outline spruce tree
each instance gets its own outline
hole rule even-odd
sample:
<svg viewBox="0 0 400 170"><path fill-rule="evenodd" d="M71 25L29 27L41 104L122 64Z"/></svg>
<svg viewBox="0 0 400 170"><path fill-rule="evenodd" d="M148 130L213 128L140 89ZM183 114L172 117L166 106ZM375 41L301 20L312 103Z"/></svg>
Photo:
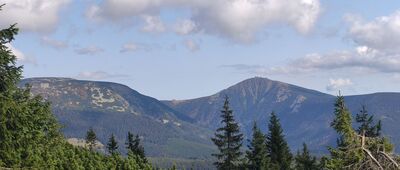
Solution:
<svg viewBox="0 0 400 170"><path fill-rule="evenodd" d="M242 147L243 134L240 133L240 128L238 124L235 120L233 115L233 111L229 108L229 99L226 95L223 107L221 111L221 115L222 121L221 119L222 126L216 130L215 137L211 139L218 148L219 153L211 154L217 158L217 161L213 163L218 169L229 170L239 169L240 160L243 153L240 151L241 145Z"/></svg>
<svg viewBox="0 0 400 170"><path fill-rule="evenodd" d="M39 96L31 96L29 85L24 88L19 88L18 85L22 77L22 66L16 66L16 57L8 47L8 44L13 42L15 36L18 32L18 28L14 24L6 28L0 30L0 167L20 168L29 167L32 169L48 168L56 166L57 155L54 154L60 147L59 143L63 141L60 131L60 127L55 118L51 112L50 104L46 102ZM0 4L0 11L2 6Z"/></svg>
<svg viewBox="0 0 400 170"><path fill-rule="evenodd" d="M141 159L146 160L144 149L144 148L140 143L140 139L139 135L136 135L134 139L134 135L130 132L128 132L127 140L126 143L126 147L128 150L128 152L130 152L135 155L139 156Z"/></svg>
<svg viewBox="0 0 400 170"><path fill-rule="evenodd" d="M298 150L296 157L295 158L295 164L296 170L316 170L320 169L319 165L318 164L315 156L311 156L306 144L304 142L303 144L303 148L301 154Z"/></svg>
<svg viewBox="0 0 400 170"><path fill-rule="evenodd" d="M111 138L110 136L108 143L107 144L107 148L110 155L113 155L118 154L118 144L115 138L114 134L111 134Z"/></svg>
<svg viewBox="0 0 400 170"><path fill-rule="evenodd" d="M274 112L271 113L270 121L268 125L269 131L267 135L266 141L267 153L270 159L271 166L278 169L282 170L286 170L290 169L291 162L292 156L289 149L288 145L285 139L284 138L283 131L280 124L279 120Z"/></svg>
<svg viewBox="0 0 400 170"><path fill-rule="evenodd" d="M87 130L86 139L86 144L89 150L92 151L94 150L96 146L96 142L97 138L95 133L93 129L91 128L89 128L88 132Z"/></svg>
<svg viewBox="0 0 400 170"><path fill-rule="evenodd" d="M257 126L256 122L254 122L253 128L252 130L253 134L251 140L249 140L248 151L246 151L246 156L248 163L247 162L248 169L253 170L258 170L265 169L267 166L268 162L268 158L266 146L265 144L266 138L265 136Z"/></svg>
<svg viewBox="0 0 400 170"><path fill-rule="evenodd" d="M10 43L16 38L14 38L17 34L19 29L17 27L16 29L16 24L14 24L5 29L1 29L0 32L0 93L3 93L8 90L10 91L17 88L16 86L22 77L22 66L16 66L16 56L10 50L10 49L5 45ZM0 10L4 5L5 4L1 5L0 6Z"/></svg>
<svg viewBox="0 0 400 170"><path fill-rule="evenodd" d="M359 162L363 159L363 151L359 149L351 149L359 145L360 145L360 141L358 141L356 137L356 133L352 127L351 114L348 109L345 105L344 97L342 95L338 95L335 102L334 107L334 118L330 125L333 127L339 136L337 140L337 148L330 147L329 150L331 154L331 158L327 166L328 169L340 169L347 165L355 164Z"/></svg>
<svg viewBox="0 0 400 170"><path fill-rule="evenodd" d="M357 130L358 134L363 135L363 134L367 137L375 137L380 136L381 127L381 123L380 119L374 126L374 117L373 115L369 115L365 105L363 105L360 111L356 116L356 121L359 125L359 127Z"/></svg>
<svg viewBox="0 0 400 170"><path fill-rule="evenodd" d="M351 124L351 114L348 109L345 105L344 98L343 96L339 95L336 100L334 106L335 106L334 113L335 117L331 124L332 127L343 137L349 137L353 135L354 133L354 131Z"/></svg>

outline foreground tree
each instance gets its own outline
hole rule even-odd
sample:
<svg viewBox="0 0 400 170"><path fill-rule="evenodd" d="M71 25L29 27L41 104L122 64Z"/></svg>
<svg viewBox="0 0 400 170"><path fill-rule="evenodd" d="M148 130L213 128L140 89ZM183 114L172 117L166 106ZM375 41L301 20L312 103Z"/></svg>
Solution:
<svg viewBox="0 0 400 170"><path fill-rule="evenodd" d="M279 120L274 112L272 112L271 115L269 125L268 124L269 131L267 135L266 142L267 152L270 159L271 167L274 169L286 170L290 169L291 162L292 156L289 149L288 145L285 139L284 138L283 131L280 124Z"/></svg>
<svg viewBox="0 0 400 170"><path fill-rule="evenodd" d="M56 162L47 162L42 157L46 157L51 160L57 158L53 153L54 149L58 149L57 145L62 139L57 121L51 113L50 104L38 96L31 96L29 87L22 89L17 87L18 83L21 79L22 70L22 66L16 66L16 57L8 47L8 44L12 42L18 31L14 24L7 28L0 30L0 167L11 167L15 168L24 167L30 167L34 168L43 167L51 167L55 166Z"/></svg>
<svg viewBox="0 0 400 170"><path fill-rule="evenodd" d="M316 170L320 169L319 164L318 166L317 160L315 156L311 156L306 144L304 142L303 144L303 148L301 154L298 150L296 157L295 158L295 169L298 170Z"/></svg>
<svg viewBox="0 0 400 170"><path fill-rule="evenodd" d="M266 138L265 136L257 126L256 122L254 122L252 139L250 141L249 139L248 151L246 151L246 157L248 162L247 165L248 169L253 170L259 170L266 169L268 164L268 158L266 146L265 144Z"/></svg>
<svg viewBox="0 0 400 170"><path fill-rule="evenodd" d="M15 38L14 37L18 32L18 28L16 28L16 24L14 24L5 29L0 30L0 93L3 94L7 92L9 93L14 91L17 90L16 84L20 81L22 73L22 66L16 66L16 56L11 52L7 46L7 44L11 43ZM0 5L0 10L4 5Z"/></svg>
<svg viewBox="0 0 400 170"><path fill-rule="evenodd" d="M95 133L93 129L91 128L90 127L88 131L87 132L85 140L86 138L86 145L89 150L92 151L94 150L96 146L96 142L97 138Z"/></svg>
<svg viewBox="0 0 400 170"><path fill-rule="evenodd" d="M211 154L217 158L217 162L214 163L218 169L229 170L239 169L240 163L240 158L242 154L240 150L241 146L242 146L243 134L240 133L239 127L233 116L233 111L229 107L229 98L226 96L221 114L222 121L220 122L224 125L216 130L215 137L211 139L218 148L219 153L215 154Z"/></svg>
<svg viewBox="0 0 400 170"><path fill-rule="evenodd" d="M359 134L352 128L351 119L351 114L345 105L344 98L343 96L339 95L336 100L335 105L335 112L334 110L335 117L331 125L339 135L337 146L337 148L331 147L329 149L331 157L323 161L326 169L395 169L399 169L400 167L392 155L393 147L387 139L383 137L366 137L365 133Z"/></svg>

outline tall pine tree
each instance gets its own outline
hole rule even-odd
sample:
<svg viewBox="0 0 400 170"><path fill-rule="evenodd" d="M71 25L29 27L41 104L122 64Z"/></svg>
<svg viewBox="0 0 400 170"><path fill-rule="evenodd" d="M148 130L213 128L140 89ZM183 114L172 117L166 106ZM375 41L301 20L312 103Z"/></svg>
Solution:
<svg viewBox="0 0 400 170"><path fill-rule="evenodd" d="M118 144L115 138L114 134L111 134L111 138L110 136L108 143L107 144L107 148L110 155L113 155L118 154Z"/></svg>
<svg viewBox="0 0 400 170"><path fill-rule="evenodd" d="M351 114L348 109L345 105L344 98L343 96L339 95L336 100L334 106L335 106L334 113L335 117L333 121L331 122L331 126L343 137L347 137L347 138L353 135L354 135L354 131L352 127Z"/></svg>
<svg viewBox="0 0 400 170"><path fill-rule="evenodd" d="M224 103L222 111L221 109L222 126L216 130L215 137L211 139L218 148L219 153L211 154L217 158L217 161L213 164L219 169L226 170L230 170L239 169L241 158L242 152L240 151L241 145L242 147L243 134L240 133L240 128L238 124L235 120L233 115L233 111L229 108L229 99L226 95Z"/></svg>
<svg viewBox="0 0 400 170"><path fill-rule="evenodd" d="M271 113L270 121L268 125L269 131L267 135L266 143L268 156L269 156L271 165L274 169L286 170L290 169L291 162L292 156L289 149L288 145L285 139L284 138L283 131L280 124L279 120L274 112Z"/></svg>
<svg viewBox="0 0 400 170"><path fill-rule="evenodd" d="M304 142L303 144L303 148L301 154L298 150L296 157L295 158L295 169L298 170L319 170L320 168L318 164L315 156L311 156L306 144Z"/></svg>
<svg viewBox="0 0 400 170"><path fill-rule="evenodd" d="M265 144L266 138L265 136L257 126L256 122L254 122L253 129L252 128L253 133L252 138L253 139L249 140L248 151L246 151L246 157L248 161L247 165L250 170L259 170L266 169L267 167L268 162L268 158L266 146Z"/></svg>
<svg viewBox="0 0 400 170"><path fill-rule="evenodd" d="M340 137L337 140L337 148L330 147L329 150L331 154L331 158L327 166L328 169L334 169L338 168L340 169L347 165L355 164L363 159L363 155L362 150L358 149L350 149L360 144L355 135L356 134L352 126L351 114L348 109L345 105L344 97L339 94L336 99L334 106L334 118L330 125L333 127Z"/></svg>

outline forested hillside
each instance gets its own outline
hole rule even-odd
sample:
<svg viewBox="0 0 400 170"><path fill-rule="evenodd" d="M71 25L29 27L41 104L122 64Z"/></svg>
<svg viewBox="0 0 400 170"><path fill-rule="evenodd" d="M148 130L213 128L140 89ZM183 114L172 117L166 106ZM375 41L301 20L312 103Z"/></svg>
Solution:
<svg viewBox="0 0 400 170"><path fill-rule="evenodd" d="M146 151L148 156L157 157L167 157L198 159L207 159L214 149L209 140L210 135L212 134L210 130L193 125L193 119L172 109L155 99L141 94L123 85L114 83L104 82L85 81L62 78L32 78L21 81L20 85L29 84L33 94L40 95L52 103L52 111L63 126L62 131L67 138L84 138L86 131L91 127L96 131L98 138L103 144L107 142L110 133L114 133L118 142L123 143L126 135L129 131L140 135L143 140ZM118 150L125 152L125 147Z"/></svg>

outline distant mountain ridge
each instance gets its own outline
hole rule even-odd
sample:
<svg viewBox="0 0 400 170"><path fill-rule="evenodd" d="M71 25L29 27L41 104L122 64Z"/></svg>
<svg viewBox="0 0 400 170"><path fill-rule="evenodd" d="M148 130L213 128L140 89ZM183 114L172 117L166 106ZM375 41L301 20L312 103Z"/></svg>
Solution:
<svg viewBox="0 0 400 170"><path fill-rule="evenodd" d="M223 96L229 96L231 105L236 119L241 125L246 135L250 137L252 124L255 120L264 132L266 133L269 116L272 111L276 112L281 121L286 137L293 152L300 148L302 143L306 142L310 147L314 153L323 153L327 151L326 146L331 145L335 145L336 138L336 134L330 126L333 116L333 105L335 100L335 96L281 82L259 77L256 77L245 80L234 85L213 95L196 99L164 101L165 104L178 111L186 114L198 122L195 123L214 130L219 124L219 111L223 101ZM375 114L376 119L383 120L383 129L384 135L390 137L397 147L397 150L400 149L400 135L395 131L400 128L397 123L400 119L400 93L377 93L368 95L346 96L345 99L347 105L354 115L358 112L362 104L366 105L369 112Z"/></svg>
<svg viewBox="0 0 400 170"><path fill-rule="evenodd" d="M209 137L212 134L210 130L192 125L193 119L172 109L156 99L143 95L136 91L124 85L108 82L87 81L64 78L31 78L20 81L21 88L24 84L30 84L32 94L39 94L52 103L53 112L64 127L63 132L67 138L84 138L87 130L91 127L95 130L100 141L105 145L111 133L115 134L120 146L121 151L124 151L124 145L127 132L130 131L135 134L139 134L143 139L147 154L150 156L164 156L190 158L204 158L209 156L213 150ZM190 149L193 145L203 152L199 153L187 152L188 146ZM178 150L174 149L178 144L182 144L182 149Z"/></svg>
<svg viewBox="0 0 400 170"><path fill-rule="evenodd" d="M211 159L210 153L216 151L210 141L214 129L219 126L222 103L225 95L229 96L231 104L236 119L239 123L246 137L250 136L253 121L257 121L262 130L266 132L270 112L275 111L280 119L286 137L293 152L300 148L302 143L306 142L314 153L327 153L326 146L335 144L336 134L330 126L333 116L333 107L335 96L289 84L260 77L254 77L238 83L213 95L194 99L184 100L159 101L153 98L145 96L126 86L114 83L55 78L38 78L26 79L21 82L21 86L26 83L32 84L32 93L42 95L53 103L53 109L58 119L65 125L64 134L68 137L82 138L88 127L93 126L100 131L100 137L103 144L110 133L118 133L121 145L125 134L129 130L143 135L146 149L151 156L165 156L169 157ZM400 121L400 93L377 93L365 95L346 96L345 101L352 113L356 114L363 104L367 105L368 112L375 114L376 119L383 120L383 133L391 139L397 146L397 152L400 148L400 136L397 132L400 126L396 123Z"/></svg>

